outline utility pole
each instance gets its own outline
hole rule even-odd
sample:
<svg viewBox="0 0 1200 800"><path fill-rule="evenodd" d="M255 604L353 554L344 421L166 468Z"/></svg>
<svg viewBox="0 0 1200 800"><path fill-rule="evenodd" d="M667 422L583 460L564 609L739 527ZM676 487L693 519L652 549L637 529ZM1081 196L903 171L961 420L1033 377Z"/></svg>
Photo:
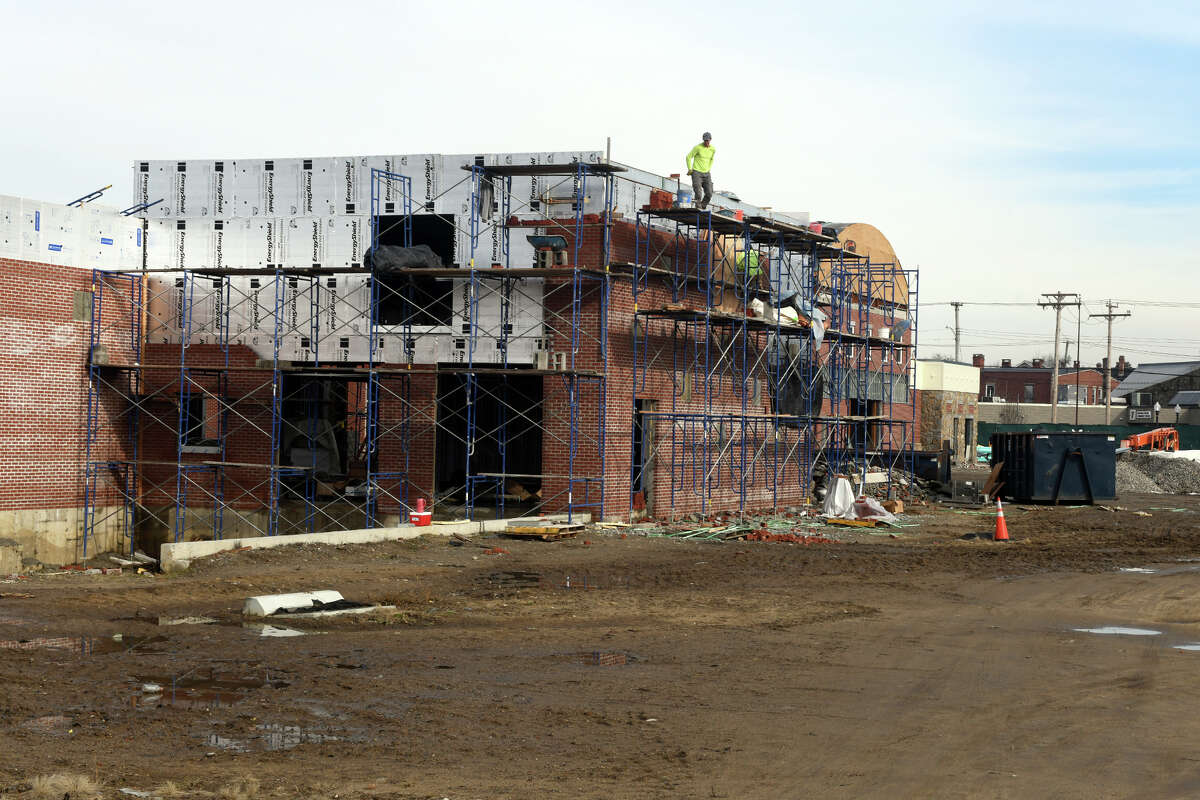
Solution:
<svg viewBox="0 0 1200 800"><path fill-rule="evenodd" d="M1059 345L1061 330L1061 312L1064 307L1073 305L1077 307L1080 305L1079 294L1073 293L1054 292L1041 294L1048 300L1038 302L1039 307L1053 307L1056 312L1056 317L1054 341L1054 358L1051 387L1051 423L1057 423L1059 367ZM1075 298L1071 303L1066 301L1067 297Z"/></svg>
<svg viewBox="0 0 1200 800"><path fill-rule="evenodd" d="M1101 317L1107 319L1107 354L1105 359L1104 382L1105 410L1105 425L1110 424L1111 396L1112 334L1113 319L1121 317L1131 317L1131 312L1114 313L1114 309L1119 305L1109 299L1106 303L1107 313L1101 314L1090 314L1089 317Z"/></svg>
<svg viewBox="0 0 1200 800"><path fill-rule="evenodd" d="M954 339L955 343L954 358L955 362L960 362L960 336L959 313L961 307L963 303L959 301L950 303L954 309Z"/></svg>

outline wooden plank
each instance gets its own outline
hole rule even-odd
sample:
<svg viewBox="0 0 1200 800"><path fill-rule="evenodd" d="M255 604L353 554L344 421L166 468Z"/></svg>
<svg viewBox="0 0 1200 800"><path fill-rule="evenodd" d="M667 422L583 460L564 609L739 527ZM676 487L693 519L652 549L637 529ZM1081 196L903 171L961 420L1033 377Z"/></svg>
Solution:
<svg viewBox="0 0 1200 800"><path fill-rule="evenodd" d="M998 493L999 489L1004 483L998 481L1000 473L1004 465L1003 460L994 466L982 490L985 498L989 499L993 497L994 493Z"/></svg>
<svg viewBox="0 0 1200 800"><path fill-rule="evenodd" d="M584 529L584 524L572 524L570 525L540 526L510 526L504 530L504 535L516 538L536 538L549 541L573 537Z"/></svg>
<svg viewBox="0 0 1200 800"><path fill-rule="evenodd" d="M828 518L824 520L826 524L851 527L876 527L876 521L871 519L856 519L852 520L837 518Z"/></svg>

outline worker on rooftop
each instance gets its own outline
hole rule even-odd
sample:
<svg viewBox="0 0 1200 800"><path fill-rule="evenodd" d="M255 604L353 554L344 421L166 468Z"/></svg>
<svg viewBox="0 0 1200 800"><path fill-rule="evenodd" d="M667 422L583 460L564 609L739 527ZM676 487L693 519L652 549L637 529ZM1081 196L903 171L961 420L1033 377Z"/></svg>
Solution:
<svg viewBox="0 0 1200 800"><path fill-rule="evenodd" d="M694 147L687 155L686 160L688 175L692 177L695 201L698 208L702 210L706 208L713 196L713 187L711 175L711 167L715 152L715 148L711 145L712 133L704 132L702 138L702 142Z"/></svg>

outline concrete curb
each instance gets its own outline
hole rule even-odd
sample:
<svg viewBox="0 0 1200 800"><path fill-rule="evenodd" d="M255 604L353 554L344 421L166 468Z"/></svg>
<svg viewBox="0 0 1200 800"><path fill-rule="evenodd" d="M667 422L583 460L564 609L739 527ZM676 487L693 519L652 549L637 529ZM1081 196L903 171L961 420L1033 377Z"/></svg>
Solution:
<svg viewBox="0 0 1200 800"><path fill-rule="evenodd" d="M476 521L418 527L411 525L383 528L287 535L166 543L161 547L160 558L163 572L186 570L194 559L233 549L246 548L259 549L304 544L360 544L411 539L426 535L468 535L501 531L510 524L551 521L560 522L566 521L566 514L555 514L542 517L531 517ZM591 522L589 513L574 514L574 522Z"/></svg>

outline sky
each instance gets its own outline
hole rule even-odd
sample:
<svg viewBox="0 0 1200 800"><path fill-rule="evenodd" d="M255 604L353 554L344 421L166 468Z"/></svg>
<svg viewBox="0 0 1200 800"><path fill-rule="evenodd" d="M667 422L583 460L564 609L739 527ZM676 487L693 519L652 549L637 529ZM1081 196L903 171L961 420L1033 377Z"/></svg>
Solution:
<svg viewBox="0 0 1200 800"><path fill-rule="evenodd" d="M7 76L0 86L0 193L65 202L109 183L108 203L128 204L134 160L602 149L611 136L614 159L662 174L681 171L684 155L706 129L715 135L714 182L750 202L831 221L872 223L890 239L905 267L919 267L920 356L954 357L952 300L961 302L961 358L1024 359L1053 353L1054 312L1035 306L1043 292L1077 292L1083 305L1063 311L1064 337L1087 365L1104 357L1106 300L1132 315L1114 323L1114 353L1138 362L1200 359L1200 102L1200 4L1181 2L940 2L709 2L604 3L358 2L57 3L51 6L1 0L0 56Z"/></svg>

